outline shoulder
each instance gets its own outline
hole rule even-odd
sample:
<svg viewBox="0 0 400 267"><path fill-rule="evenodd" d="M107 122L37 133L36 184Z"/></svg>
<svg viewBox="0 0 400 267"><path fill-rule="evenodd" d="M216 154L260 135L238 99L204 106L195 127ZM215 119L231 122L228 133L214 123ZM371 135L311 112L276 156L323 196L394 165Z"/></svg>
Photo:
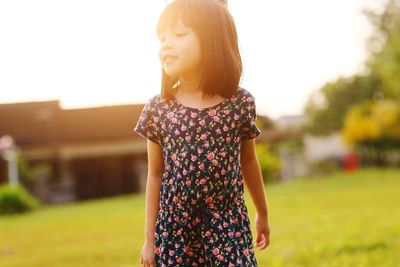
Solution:
<svg viewBox="0 0 400 267"><path fill-rule="evenodd" d="M247 104L254 104L255 102L255 98L253 94L248 90L242 87L239 87L238 90L238 95L242 103L246 105Z"/></svg>
<svg viewBox="0 0 400 267"><path fill-rule="evenodd" d="M147 101L148 104L157 104L160 100L160 94L158 93L150 97Z"/></svg>
<svg viewBox="0 0 400 267"><path fill-rule="evenodd" d="M150 97L145 103L145 107L149 109L153 109L157 107L160 103L161 98L159 93L157 94L156 94Z"/></svg>

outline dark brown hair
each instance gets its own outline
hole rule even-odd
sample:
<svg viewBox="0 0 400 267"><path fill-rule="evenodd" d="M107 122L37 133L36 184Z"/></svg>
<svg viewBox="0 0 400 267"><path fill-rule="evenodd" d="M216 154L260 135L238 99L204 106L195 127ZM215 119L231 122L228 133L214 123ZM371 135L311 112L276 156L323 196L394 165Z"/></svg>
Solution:
<svg viewBox="0 0 400 267"><path fill-rule="evenodd" d="M175 0L166 7L160 16L157 27L157 33L158 37L167 27L177 26L180 20L187 27L191 28L200 42L202 59L201 65L203 76L201 80L200 86L205 94L211 95L218 94L227 98L232 96L238 88L242 72L242 63L239 51L236 27L233 18L224 5L215 0ZM173 86L177 83L177 78L172 78L162 69L161 97L170 98L172 95Z"/></svg>

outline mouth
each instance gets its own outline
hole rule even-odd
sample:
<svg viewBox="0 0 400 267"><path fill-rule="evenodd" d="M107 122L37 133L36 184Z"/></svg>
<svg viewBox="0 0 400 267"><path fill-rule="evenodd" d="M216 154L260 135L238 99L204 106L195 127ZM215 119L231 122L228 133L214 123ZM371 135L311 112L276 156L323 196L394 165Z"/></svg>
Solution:
<svg viewBox="0 0 400 267"><path fill-rule="evenodd" d="M163 55L162 61L163 59L163 63L169 63L174 61L178 58L175 56L169 55L165 55L164 57Z"/></svg>

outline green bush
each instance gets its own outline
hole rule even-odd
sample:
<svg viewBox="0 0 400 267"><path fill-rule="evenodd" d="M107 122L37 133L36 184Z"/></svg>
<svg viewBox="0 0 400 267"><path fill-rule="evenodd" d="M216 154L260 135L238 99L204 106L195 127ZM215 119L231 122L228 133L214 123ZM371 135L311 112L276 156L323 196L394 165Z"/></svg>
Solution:
<svg viewBox="0 0 400 267"><path fill-rule="evenodd" d="M341 169L341 159L339 158L328 158L322 160L314 161L309 163L310 170L311 172L311 176L319 176L328 175Z"/></svg>
<svg viewBox="0 0 400 267"><path fill-rule="evenodd" d="M267 183L271 182L275 182L279 180L279 171L281 167L281 163L278 156L272 153L268 144L266 143L257 143L256 146L256 151L258 158L264 182Z"/></svg>
<svg viewBox="0 0 400 267"><path fill-rule="evenodd" d="M0 187L0 215L5 214L21 213L29 211L39 207L40 204L38 200L32 196L22 187L18 185L10 185L6 184L1 186Z"/></svg>

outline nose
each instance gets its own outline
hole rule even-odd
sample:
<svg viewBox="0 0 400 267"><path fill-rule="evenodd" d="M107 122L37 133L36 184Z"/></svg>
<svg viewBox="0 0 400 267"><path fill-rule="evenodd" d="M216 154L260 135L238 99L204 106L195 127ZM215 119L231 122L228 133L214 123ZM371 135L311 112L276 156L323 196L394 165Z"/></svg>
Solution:
<svg viewBox="0 0 400 267"><path fill-rule="evenodd" d="M172 43L167 39L166 39L162 41L160 45L159 54L159 58L161 62L163 59L163 55L168 53L169 51L171 54L172 47Z"/></svg>
<svg viewBox="0 0 400 267"><path fill-rule="evenodd" d="M161 42L160 46L160 50L164 51L165 50L170 49L172 47L172 43L169 37L168 39L167 37Z"/></svg>

